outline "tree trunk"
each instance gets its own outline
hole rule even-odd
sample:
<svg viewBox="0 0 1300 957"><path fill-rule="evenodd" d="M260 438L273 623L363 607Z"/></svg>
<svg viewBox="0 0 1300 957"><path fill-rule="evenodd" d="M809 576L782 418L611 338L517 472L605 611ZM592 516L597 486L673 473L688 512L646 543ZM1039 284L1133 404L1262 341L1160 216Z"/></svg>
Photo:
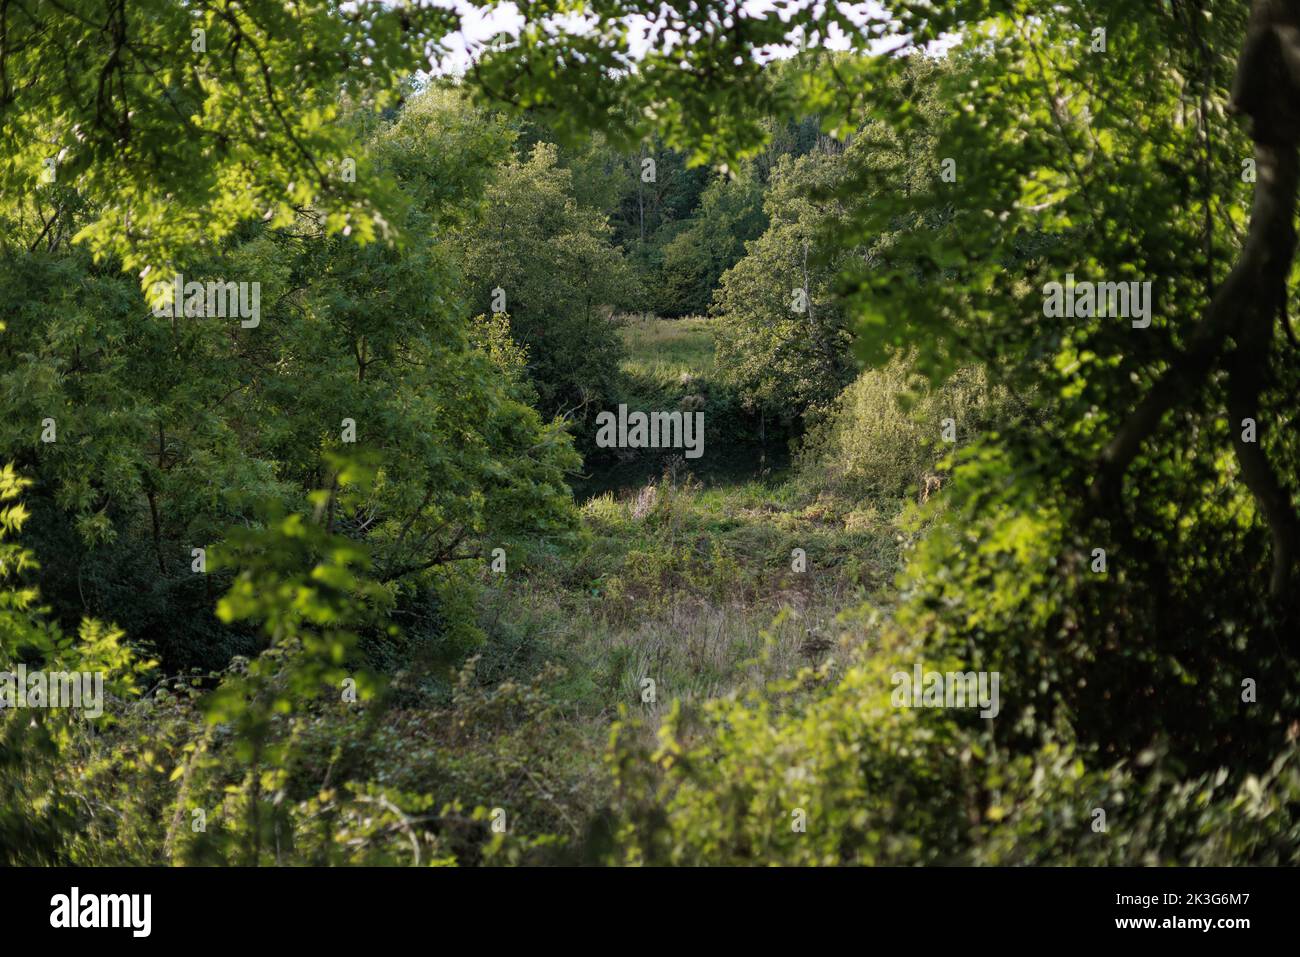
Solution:
<svg viewBox="0 0 1300 957"><path fill-rule="evenodd" d="M1191 334L1188 346L1134 409L1101 454L1090 492L1094 502L1117 501L1124 473L1170 409L1195 397L1217 367L1228 373L1228 403L1235 451L1243 478L1270 529L1273 549L1269 593L1274 602L1296 604L1290 589L1300 542L1300 525L1287 488L1280 481L1260 442L1265 423L1258 423L1258 398L1269 371L1278 317L1284 321L1288 282L1296 247L1295 217L1300 165L1300 116L1292 105L1300 98L1300 55L1300 6L1254 0L1247 37L1238 64L1231 107L1251 119L1255 147L1256 181L1249 230L1236 263L1214 296L1201 323ZM1256 442L1241 441L1243 418L1257 420ZM1235 344L1231 353L1224 355L1229 338Z"/></svg>

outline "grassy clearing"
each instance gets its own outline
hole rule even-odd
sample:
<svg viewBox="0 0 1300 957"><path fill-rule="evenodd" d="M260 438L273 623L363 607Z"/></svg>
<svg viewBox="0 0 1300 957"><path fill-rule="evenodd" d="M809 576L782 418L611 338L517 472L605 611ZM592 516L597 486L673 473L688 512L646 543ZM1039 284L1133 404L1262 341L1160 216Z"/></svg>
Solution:
<svg viewBox="0 0 1300 957"><path fill-rule="evenodd" d="M565 670L549 687L566 716L595 748L623 707L654 725L678 699L689 717L703 701L796 673L801 667L822 663L862 640L861 627L841 611L888 600L903 538L897 503L878 508L810 486L793 476L756 476L758 459L751 455L744 478L711 475L706 483L691 472L696 462L673 461L631 483L590 496L581 508L588 542L577 554L535 549L509 576L486 576L479 621L488 638L479 666L481 682L528 681L550 661ZM685 382L700 388L712 370L712 342L707 319L631 321L621 329L630 352L624 366L632 386L670 398ZM604 771L595 765L582 787L600 790ZM654 701L643 701L646 679L654 682ZM806 570L795 569L796 548L806 556Z"/></svg>
<svg viewBox="0 0 1300 957"><path fill-rule="evenodd" d="M679 380L684 373L694 377L708 378L714 370L714 342L712 330L713 320L703 317L692 317L675 320L652 318L627 317L619 330L628 353L622 368L630 374L655 379Z"/></svg>
<svg viewBox="0 0 1300 957"><path fill-rule="evenodd" d="M852 628L835 621L836 612L887 592L897 560L898 531L890 520L838 508L832 501L791 499L789 486L752 482L726 488L703 488L696 483L664 477L622 497L609 493L589 500L582 510L591 541L581 555L530 555L525 571L490 589L482 620L501 648L500 667L525 672L547 659L566 665L574 707L591 716L612 716L619 703L638 704L641 678L652 677L658 690L656 711L675 696L692 702L729 691L756 676L747 663L764 651L768 658L758 677L782 676L832 653L842 640L853 640ZM806 553L806 571L795 570L795 548Z"/></svg>

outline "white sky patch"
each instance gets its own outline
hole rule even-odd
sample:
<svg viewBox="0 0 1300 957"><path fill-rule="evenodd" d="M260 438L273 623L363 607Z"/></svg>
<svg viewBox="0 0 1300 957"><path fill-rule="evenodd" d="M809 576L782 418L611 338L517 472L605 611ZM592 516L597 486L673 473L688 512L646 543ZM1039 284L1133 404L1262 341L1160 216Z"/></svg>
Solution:
<svg viewBox="0 0 1300 957"><path fill-rule="evenodd" d="M492 41L516 36L525 21L515 2L505 2L486 11L464 0L435 0L435 5L457 11L462 19L461 30L441 40L443 49L435 74L462 74ZM694 28L685 36L662 21L654 23L638 15L627 18L630 66L651 48L668 50L698 41L702 35ZM773 0L742 0L733 9L754 20L776 16L787 22L795 11L828 6L827 0L804 0L800 3L779 5ZM835 8L860 28L870 22L880 23L888 11L876 0L858 3L834 2ZM855 41L835 23L811 33L809 45L836 50L849 50ZM790 57L800 49L802 27L788 32L789 43L755 48L754 56L760 63ZM546 32L582 34L596 23L595 18L569 14L546 23ZM873 53L885 53L904 45L906 41L894 30L891 35L869 39L868 50ZM954 41L940 45L936 53L951 46ZM729 16L724 22L724 29L732 24Z"/></svg>

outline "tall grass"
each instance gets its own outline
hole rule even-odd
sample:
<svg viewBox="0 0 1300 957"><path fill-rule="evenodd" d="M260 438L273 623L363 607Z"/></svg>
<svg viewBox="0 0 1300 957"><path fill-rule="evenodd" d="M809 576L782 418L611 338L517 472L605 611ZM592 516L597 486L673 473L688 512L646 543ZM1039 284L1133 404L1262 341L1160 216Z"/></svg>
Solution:
<svg viewBox="0 0 1300 957"><path fill-rule="evenodd" d="M669 377L676 380L684 373L696 377L708 377L714 371L714 343L711 320L703 317L691 317L674 320L644 319L629 316L623 318L620 332L628 354L623 364L624 370L635 375L656 378Z"/></svg>

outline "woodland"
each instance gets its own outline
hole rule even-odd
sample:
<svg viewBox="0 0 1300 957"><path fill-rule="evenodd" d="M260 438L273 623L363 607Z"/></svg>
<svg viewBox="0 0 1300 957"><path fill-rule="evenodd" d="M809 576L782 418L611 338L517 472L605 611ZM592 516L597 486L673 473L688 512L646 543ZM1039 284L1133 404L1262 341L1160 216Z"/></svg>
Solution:
<svg viewBox="0 0 1300 957"><path fill-rule="evenodd" d="M1300 155L1300 5L1282 0L893 0L855 4L776 0L437 0L0 0L0 863L12 865L1271 865L1300 863L1300 345L1292 316ZM75 686L98 703L61 707L55 690Z"/></svg>

